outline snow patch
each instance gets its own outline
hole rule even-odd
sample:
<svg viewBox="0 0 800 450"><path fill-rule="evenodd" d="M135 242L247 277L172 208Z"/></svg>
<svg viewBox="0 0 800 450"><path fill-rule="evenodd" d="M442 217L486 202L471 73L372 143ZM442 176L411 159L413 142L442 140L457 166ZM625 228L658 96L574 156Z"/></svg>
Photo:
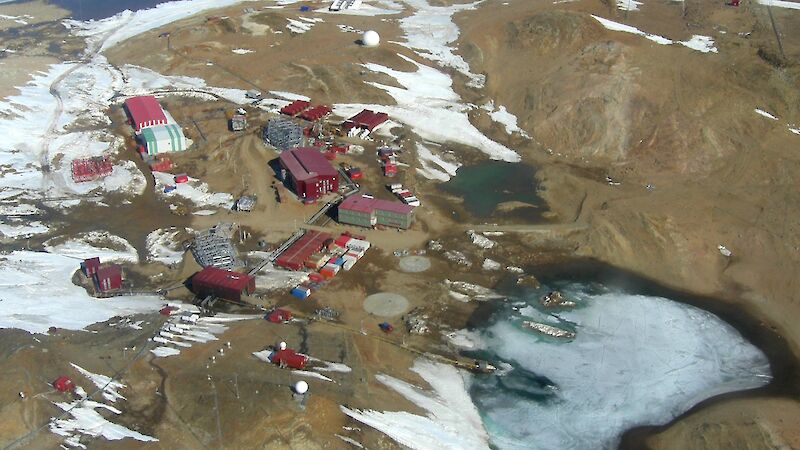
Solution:
<svg viewBox="0 0 800 450"><path fill-rule="evenodd" d="M472 230L468 230L467 233L474 244L479 247L485 249L489 249L493 248L496 244L496 242Z"/></svg>
<svg viewBox="0 0 800 450"><path fill-rule="evenodd" d="M234 53L239 55L243 55L256 52L254 50L242 48L237 48L230 50Z"/></svg>
<svg viewBox="0 0 800 450"><path fill-rule="evenodd" d="M53 238L44 242L43 246L48 252L72 258L78 261L94 257L99 257L102 263L111 261L137 263L139 260L137 250L125 239L105 231L94 231L82 233L63 241L63 237Z"/></svg>
<svg viewBox="0 0 800 450"><path fill-rule="evenodd" d="M444 182L449 181L451 177L456 176L457 169L462 165L459 163L446 162L441 156L435 154L427 147L421 143L417 143L417 155L423 167L416 170L426 178ZM434 167L434 165L439 167Z"/></svg>
<svg viewBox="0 0 800 450"><path fill-rule="evenodd" d="M755 110L754 108L755 113L772 120L777 121L779 120L779 118L768 112L764 110L756 108Z"/></svg>
<svg viewBox="0 0 800 450"><path fill-rule="evenodd" d="M107 400L111 402L115 402L120 399L125 400L125 397L118 393L118 390L124 388L125 385L107 376L93 373L71 362L72 367L79 371L83 375L87 378L98 388L102 390L102 396Z"/></svg>
<svg viewBox="0 0 800 450"><path fill-rule="evenodd" d="M189 177L189 181L185 183L175 183L173 174L162 172L153 172L156 192L160 195L168 198L176 196L190 201L199 207L215 207L227 209L231 209L233 205L234 199L232 195L228 193L218 193L210 192L208 184L195 178ZM165 186L175 186L175 189L169 192L164 192Z"/></svg>
<svg viewBox="0 0 800 450"><path fill-rule="evenodd" d="M592 15L602 26L609 30L623 32L641 36L658 44L663 45L679 44L691 49L705 53L717 53L718 49L714 45L713 38L707 36L695 35L688 41L674 41L668 38L661 36L647 33L637 28Z"/></svg>
<svg viewBox="0 0 800 450"><path fill-rule="evenodd" d="M800 2L789 1L779 0L758 0L759 4L783 8L800 10Z"/></svg>
<svg viewBox="0 0 800 450"><path fill-rule="evenodd" d="M433 390L426 390L387 375L379 374L375 376L378 380L427 412L425 416L417 415L402 411L391 411L359 410L340 406L341 410L348 416L385 434L397 442L413 449L427 450L434 449L483 449L488 447L488 437L479 414L468 393L470 379L469 375L450 366L418 358L411 369L422 377Z"/></svg>
<svg viewBox="0 0 800 450"><path fill-rule="evenodd" d="M194 229L186 228L169 227L171 228L158 229L148 234L146 239L147 255L148 261L153 261L160 262L167 265L176 264L182 261L184 253L184 249L178 237L182 235L190 235L194 234Z"/></svg>
<svg viewBox="0 0 800 450"><path fill-rule="evenodd" d="M495 271L500 269L502 265L498 262L488 258L486 258L483 262L482 267L484 270L491 271Z"/></svg>

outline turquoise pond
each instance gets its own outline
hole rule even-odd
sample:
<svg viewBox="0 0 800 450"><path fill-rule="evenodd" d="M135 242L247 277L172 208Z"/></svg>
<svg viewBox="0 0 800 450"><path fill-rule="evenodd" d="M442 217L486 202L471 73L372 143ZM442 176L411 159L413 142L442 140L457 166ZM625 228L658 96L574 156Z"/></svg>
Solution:
<svg viewBox="0 0 800 450"><path fill-rule="evenodd" d="M448 194L463 198L463 207L468 214L480 219L484 219L496 217L521 219L526 220L539 220L545 204L537 194L538 185L535 176L535 167L523 164L498 161L486 161L473 165L459 168L456 176L449 181L440 185L441 189ZM497 210L498 205L507 202L521 202L533 205L532 207L517 208L506 213Z"/></svg>

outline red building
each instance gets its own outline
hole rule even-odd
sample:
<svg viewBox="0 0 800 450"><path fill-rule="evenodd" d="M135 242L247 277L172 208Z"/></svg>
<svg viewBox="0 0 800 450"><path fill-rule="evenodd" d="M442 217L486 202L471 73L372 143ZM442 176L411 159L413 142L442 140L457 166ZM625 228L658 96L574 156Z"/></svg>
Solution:
<svg viewBox="0 0 800 450"><path fill-rule="evenodd" d="M296 100L288 105L281 108L280 113L286 115L290 116L294 116L307 109L310 107L310 103L308 101L300 100Z"/></svg>
<svg viewBox="0 0 800 450"><path fill-rule="evenodd" d="M364 109L360 112L343 123L342 128L345 133L352 134L350 131L356 129L373 131L377 127L387 121L389 117L386 113L379 112L377 113L373 111Z"/></svg>
<svg viewBox="0 0 800 450"><path fill-rule="evenodd" d="M125 101L125 108L130 118L132 125L137 132L144 128L159 125L166 125L168 122L165 112L157 100L152 96L142 96L140 97L134 97L130 98Z"/></svg>
<svg viewBox="0 0 800 450"><path fill-rule="evenodd" d="M72 392L75 388L74 382L70 378L66 376L61 376L55 380L52 384L54 388L60 392Z"/></svg>
<svg viewBox="0 0 800 450"><path fill-rule="evenodd" d="M338 172L322 154L317 148L302 147L282 152L279 158L280 164L284 172L284 179L288 181L295 193L304 201L312 201L329 192L334 192L338 190Z"/></svg>
<svg viewBox="0 0 800 450"><path fill-rule="evenodd" d="M332 238L330 234L313 230L309 230L299 239L290 246L277 258L276 265L290 270L300 270L304 267L304 262L313 254L322 250L328 240Z"/></svg>
<svg viewBox="0 0 800 450"><path fill-rule="evenodd" d="M100 261L98 256L93 258L85 259L81 264L81 268L85 275L90 278L94 276L94 275L100 267Z"/></svg>
<svg viewBox="0 0 800 450"><path fill-rule="evenodd" d="M123 279L121 266L114 264L110 265L102 266L95 271L94 277L95 285L100 292L107 292L120 289L122 288Z"/></svg>
<svg viewBox="0 0 800 450"><path fill-rule="evenodd" d="M307 110L301 113L299 117L305 120L313 122L321 119L331 113L332 111L330 107L324 105L320 105Z"/></svg>
<svg viewBox="0 0 800 450"><path fill-rule="evenodd" d="M255 290L255 277L248 274L229 271L213 267L206 267L192 277L192 290L201 297L210 295L230 300L240 301L242 294L252 294Z"/></svg>
<svg viewBox="0 0 800 450"><path fill-rule="evenodd" d="M288 349L278 350L274 351L270 356L270 360L281 367L287 367L293 369L303 369L308 361L308 356L287 348Z"/></svg>

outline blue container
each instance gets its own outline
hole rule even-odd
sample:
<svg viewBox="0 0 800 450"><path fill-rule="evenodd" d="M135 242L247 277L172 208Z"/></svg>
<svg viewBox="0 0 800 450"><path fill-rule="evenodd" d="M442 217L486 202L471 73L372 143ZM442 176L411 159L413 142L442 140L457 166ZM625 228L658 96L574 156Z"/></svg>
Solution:
<svg viewBox="0 0 800 450"><path fill-rule="evenodd" d="M344 266L343 265L345 261L343 258L339 257L334 260L333 264L340 266Z"/></svg>
<svg viewBox="0 0 800 450"><path fill-rule="evenodd" d="M297 288L293 288L290 294L299 299L304 300L308 298L310 294L308 290L307 289Z"/></svg>
<svg viewBox="0 0 800 450"><path fill-rule="evenodd" d="M310 7L308 6L301 6L300 9L301 12L306 12L310 11Z"/></svg>
<svg viewBox="0 0 800 450"><path fill-rule="evenodd" d="M171 192L177 189L175 185L167 185L166 187L165 185L164 192L167 193Z"/></svg>

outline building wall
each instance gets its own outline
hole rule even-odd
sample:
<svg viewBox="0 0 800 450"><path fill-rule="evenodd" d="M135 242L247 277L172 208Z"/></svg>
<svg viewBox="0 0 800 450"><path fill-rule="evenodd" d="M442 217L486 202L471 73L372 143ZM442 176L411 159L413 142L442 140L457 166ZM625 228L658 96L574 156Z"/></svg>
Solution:
<svg viewBox="0 0 800 450"><path fill-rule="evenodd" d="M410 227L413 221L413 212L405 214L377 209L375 212L378 224L394 227L406 229Z"/></svg>
<svg viewBox="0 0 800 450"><path fill-rule="evenodd" d="M339 208L338 213L338 221L342 223L365 227L369 228L372 227L371 216L369 213L366 213L355 211Z"/></svg>

